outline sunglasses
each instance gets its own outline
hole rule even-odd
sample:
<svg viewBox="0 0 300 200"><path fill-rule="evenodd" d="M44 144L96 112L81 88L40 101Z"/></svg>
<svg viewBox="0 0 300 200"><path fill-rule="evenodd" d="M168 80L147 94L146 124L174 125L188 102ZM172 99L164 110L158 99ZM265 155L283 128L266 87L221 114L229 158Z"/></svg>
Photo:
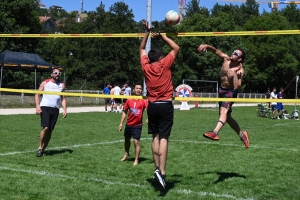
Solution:
<svg viewBox="0 0 300 200"><path fill-rule="evenodd" d="M53 72L52 74L58 75L62 74L59 72Z"/></svg>
<svg viewBox="0 0 300 200"><path fill-rule="evenodd" d="M241 58L241 55L235 51L234 50L233 55L239 56L237 57Z"/></svg>

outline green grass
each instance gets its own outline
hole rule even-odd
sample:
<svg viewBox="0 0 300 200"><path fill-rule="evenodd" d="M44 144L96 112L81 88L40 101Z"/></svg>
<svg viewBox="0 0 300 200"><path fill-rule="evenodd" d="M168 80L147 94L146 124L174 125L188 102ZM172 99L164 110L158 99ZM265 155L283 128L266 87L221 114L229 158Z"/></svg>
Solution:
<svg viewBox="0 0 300 200"><path fill-rule="evenodd" d="M133 166L133 144L131 148L131 157L128 161L119 162L124 153L123 132L117 131L121 115L114 113L89 113L69 114L65 120L60 117L47 150L47 156L39 158L35 157L40 129L39 115L16 115L0 116L0 160L0 199L45 199L49 200L92 199L208 199L300 199L299 176L300 172L299 163L299 121L293 120L271 120L267 118L260 118L256 116L256 107L234 107L232 116L239 122L242 129L248 130L250 139L250 146L247 150L232 129L227 125L220 131L220 141L216 142L203 138L202 133L209 130L213 129L218 119L218 110L213 108L209 109L198 108L187 111L175 111L174 125L171 133L167 166L167 187L166 191L161 191L159 185L151 181L154 169L151 151L151 139L147 132L147 125L144 125L141 143L141 154L139 166ZM294 106L286 106L287 110L292 111Z"/></svg>

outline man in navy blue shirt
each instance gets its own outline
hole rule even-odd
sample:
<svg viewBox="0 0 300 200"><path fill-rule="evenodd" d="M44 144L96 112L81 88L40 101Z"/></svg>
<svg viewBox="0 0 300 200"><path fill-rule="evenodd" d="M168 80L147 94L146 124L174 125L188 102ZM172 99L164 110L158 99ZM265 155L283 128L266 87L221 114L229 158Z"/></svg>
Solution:
<svg viewBox="0 0 300 200"><path fill-rule="evenodd" d="M107 86L107 88L106 86L103 90L103 94L108 95L110 95L110 91L112 87L109 83ZM105 112L109 112L107 110L107 106L110 102L110 98L106 98L104 99L105 103Z"/></svg>

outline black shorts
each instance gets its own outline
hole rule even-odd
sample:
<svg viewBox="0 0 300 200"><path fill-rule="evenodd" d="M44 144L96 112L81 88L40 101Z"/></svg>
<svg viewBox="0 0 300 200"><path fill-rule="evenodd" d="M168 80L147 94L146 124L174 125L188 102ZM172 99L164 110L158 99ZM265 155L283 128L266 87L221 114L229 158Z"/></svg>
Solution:
<svg viewBox="0 0 300 200"><path fill-rule="evenodd" d="M43 106L41 107L42 113L40 114L41 118L41 125L44 129L44 127L48 127L50 130L54 130L54 128L56 124L58 117L59 113L59 109L57 108L47 107Z"/></svg>
<svg viewBox="0 0 300 200"><path fill-rule="evenodd" d="M104 100L105 104L110 104L111 99L109 98L105 98Z"/></svg>
<svg viewBox="0 0 300 200"><path fill-rule="evenodd" d="M148 134L153 134L158 133L160 136L160 138L166 138L170 136L171 131L173 123L174 113L174 107L172 102L170 101L159 101L157 102L149 102L147 111L148 119Z"/></svg>
<svg viewBox="0 0 300 200"><path fill-rule="evenodd" d="M125 104L127 99L122 99L122 103Z"/></svg>
<svg viewBox="0 0 300 200"><path fill-rule="evenodd" d="M114 100L116 101L114 102L120 104L122 102L120 98L115 98Z"/></svg>
<svg viewBox="0 0 300 200"><path fill-rule="evenodd" d="M140 139L142 131L142 125L140 126L130 126L126 125L124 133L124 137L127 138L131 138L131 137L138 140Z"/></svg>

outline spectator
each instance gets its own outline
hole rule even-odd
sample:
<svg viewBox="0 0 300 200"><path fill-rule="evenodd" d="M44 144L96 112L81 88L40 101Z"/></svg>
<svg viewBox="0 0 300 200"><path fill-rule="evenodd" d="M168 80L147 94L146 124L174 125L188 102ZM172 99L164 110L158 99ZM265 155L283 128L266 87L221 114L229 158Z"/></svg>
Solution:
<svg viewBox="0 0 300 200"><path fill-rule="evenodd" d="M270 99L271 91L270 93L270 88L267 88L267 92L265 94L265 99ZM270 102L267 102L266 104L269 109L270 107Z"/></svg>
<svg viewBox="0 0 300 200"><path fill-rule="evenodd" d="M115 102L114 107L114 112L119 113L117 112L122 112L121 107L121 98L114 98ZM121 89L122 88L120 88L118 83L116 83L114 87L114 95L120 95ZM119 105L119 109L121 110L117 110L118 105Z"/></svg>
<svg viewBox="0 0 300 200"><path fill-rule="evenodd" d="M284 115L285 112L283 104L281 102L277 102L277 109L279 118L289 119ZM284 90L281 86L279 93L277 94L277 98L280 99L284 98L283 97L283 94Z"/></svg>
<svg viewBox="0 0 300 200"><path fill-rule="evenodd" d="M107 85L103 90L103 94L108 95L110 95L111 86L112 85L108 84ZM104 98L105 106L105 112L108 112L107 107L110 102L111 99L109 98Z"/></svg>
<svg viewBox="0 0 300 200"><path fill-rule="evenodd" d="M275 119L275 115L276 113L277 119L280 119L278 115L277 104L276 102L271 102L272 116L273 121ZM277 99L277 95L276 94L277 88L275 87L273 87L273 90L270 95L270 99Z"/></svg>

